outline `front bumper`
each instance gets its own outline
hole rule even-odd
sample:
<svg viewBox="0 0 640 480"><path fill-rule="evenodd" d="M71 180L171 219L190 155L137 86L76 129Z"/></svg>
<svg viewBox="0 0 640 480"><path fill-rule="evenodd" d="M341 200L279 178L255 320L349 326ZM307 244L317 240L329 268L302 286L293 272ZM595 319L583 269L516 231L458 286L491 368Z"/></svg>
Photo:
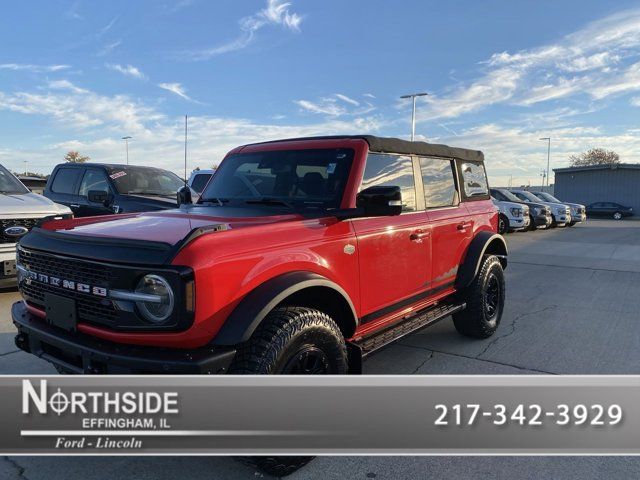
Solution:
<svg viewBox="0 0 640 480"><path fill-rule="evenodd" d="M509 230L511 231L522 230L528 228L530 224L530 220L528 216L525 218L517 217L519 218L512 217L508 217L509 223Z"/></svg>
<svg viewBox="0 0 640 480"><path fill-rule="evenodd" d="M547 227L552 224L552 217L547 215L536 215L538 216L533 216L534 223L537 228L546 227Z"/></svg>
<svg viewBox="0 0 640 480"><path fill-rule="evenodd" d="M560 215L556 214L554 216L556 224L561 225L566 225L566 224L571 222L571 216L567 214L562 214Z"/></svg>
<svg viewBox="0 0 640 480"><path fill-rule="evenodd" d="M35 316L28 311L23 301L13 303L11 314L13 322L19 331L14 340L17 347L44 359L70 373L109 374L219 374L226 373L235 355L236 350L232 348L204 347L198 349L186 350L119 344L105 341L83 334L73 333L48 325L46 321Z"/></svg>
<svg viewBox="0 0 640 480"><path fill-rule="evenodd" d="M572 212L571 218L571 222L574 223L580 223L586 221L587 218L585 213L579 214L573 214Z"/></svg>
<svg viewBox="0 0 640 480"><path fill-rule="evenodd" d="M16 258L15 245L13 244L8 245L4 244L0 248L0 288L14 287L17 283L16 269L15 260Z"/></svg>

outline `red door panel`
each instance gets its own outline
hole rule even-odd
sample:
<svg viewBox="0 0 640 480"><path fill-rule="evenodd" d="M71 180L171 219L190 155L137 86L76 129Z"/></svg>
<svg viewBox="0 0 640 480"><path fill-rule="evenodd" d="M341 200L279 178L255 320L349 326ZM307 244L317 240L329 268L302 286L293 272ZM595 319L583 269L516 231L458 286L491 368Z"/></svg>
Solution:
<svg viewBox="0 0 640 480"><path fill-rule="evenodd" d="M429 222L432 230L432 260L431 289L451 283L455 280L459 266L464 256L473 234L473 219L469 215L463 203L455 207L450 207L428 211Z"/></svg>
<svg viewBox="0 0 640 480"><path fill-rule="evenodd" d="M430 230L425 212L415 212L392 217L369 218L354 220L353 225L357 238L360 266L361 304L361 316L365 316L427 290L430 275L431 237Z"/></svg>

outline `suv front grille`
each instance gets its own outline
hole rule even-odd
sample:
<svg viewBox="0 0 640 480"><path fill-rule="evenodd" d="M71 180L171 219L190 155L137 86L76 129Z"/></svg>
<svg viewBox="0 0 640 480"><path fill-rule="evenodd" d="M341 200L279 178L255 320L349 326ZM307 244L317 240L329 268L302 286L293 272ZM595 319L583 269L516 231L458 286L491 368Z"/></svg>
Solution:
<svg viewBox="0 0 640 480"><path fill-rule="evenodd" d="M107 288L116 278L117 273L106 265L91 263L67 257L60 257L19 248L17 255L19 264L30 271L71 281ZM86 321L100 323L111 323L117 318L118 312L112 301L76 291L61 288L35 281L29 282L25 280L20 282L20 289L28 303L43 310L45 293L51 293L75 299L79 318Z"/></svg>
<svg viewBox="0 0 640 480"><path fill-rule="evenodd" d="M30 218L28 219L0 219L0 244L16 243L19 238L14 236L9 236L5 234L5 229L16 226L20 227L24 227L30 230L42 219L38 218Z"/></svg>

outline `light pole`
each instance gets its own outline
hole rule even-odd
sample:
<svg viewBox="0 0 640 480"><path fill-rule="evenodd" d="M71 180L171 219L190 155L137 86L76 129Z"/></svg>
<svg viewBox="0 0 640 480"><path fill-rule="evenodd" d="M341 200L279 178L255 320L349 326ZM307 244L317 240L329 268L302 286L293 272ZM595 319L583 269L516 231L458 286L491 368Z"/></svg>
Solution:
<svg viewBox="0 0 640 480"><path fill-rule="evenodd" d="M426 96L429 94L424 92L418 93L403 95L399 98L403 99L412 98L412 122L411 137L411 141L414 141L415 133L416 106L416 97Z"/></svg>
<svg viewBox="0 0 640 480"><path fill-rule="evenodd" d="M550 172L549 173L550 165L550 142L551 138L549 137L541 137L543 138L539 138L539 140L546 140L548 143L548 152L547 161L546 176L547 186L549 186L549 182ZM543 180L544 182L544 177Z"/></svg>
<svg viewBox="0 0 640 480"><path fill-rule="evenodd" d="M125 140L126 158L126 164L129 165L129 161L128 146L128 140L133 138L130 136L126 136L121 138L124 140Z"/></svg>

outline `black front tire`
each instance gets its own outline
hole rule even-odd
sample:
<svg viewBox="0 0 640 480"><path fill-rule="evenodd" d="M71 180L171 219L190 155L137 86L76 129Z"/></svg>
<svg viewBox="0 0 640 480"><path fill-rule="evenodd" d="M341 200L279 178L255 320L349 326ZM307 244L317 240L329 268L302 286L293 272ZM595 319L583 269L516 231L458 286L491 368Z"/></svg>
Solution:
<svg viewBox="0 0 640 480"><path fill-rule="evenodd" d="M620 212L615 212L613 215L613 219L617 221L619 221L623 219L623 214Z"/></svg>
<svg viewBox="0 0 640 480"><path fill-rule="evenodd" d="M283 306L272 310L256 330L249 341L240 347L229 369L230 374L346 374L348 369L347 349L343 335L334 321L327 314L311 308L294 306ZM240 462L251 465L267 475L281 477L291 474L312 460L314 456L255 456L255 457L237 457Z"/></svg>
<svg viewBox="0 0 640 480"><path fill-rule="evenodd" d="M502 235L506 234L508 232L509 228L509 221L507 217L504 214L500 213L498 219L498 233Z"/></svg>
<svg viewBox="0 0 640 480"><path fill-rule="evenodd" d="M494 334L500 323L504 308L505 296L505 284L503 268L498 257L489 254L485 259L472 283L462 293L462 298L466 303L466 308L460 312L453 314L453 320L456 330L463 335L476 338L487 338Z"/></svg>
<svg viewBox="0 0 640 480"><path fill-rule="evenodd" d="M528 230L531 231L535 231L537 230L537 226L533 216L530 216L530 224Z"/></svg>

